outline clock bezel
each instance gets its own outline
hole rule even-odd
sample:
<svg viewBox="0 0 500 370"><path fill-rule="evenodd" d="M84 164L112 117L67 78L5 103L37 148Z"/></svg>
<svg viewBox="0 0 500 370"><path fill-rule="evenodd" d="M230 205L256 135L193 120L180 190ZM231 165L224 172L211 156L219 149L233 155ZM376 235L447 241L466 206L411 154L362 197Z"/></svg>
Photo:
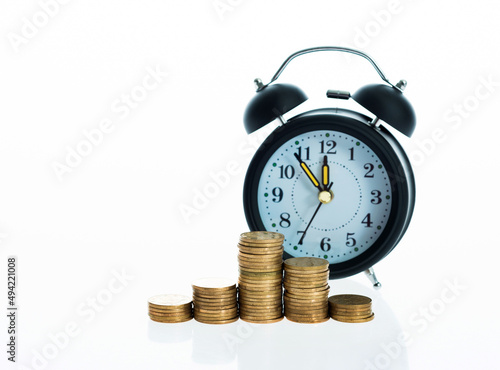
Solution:
<svg viewBox="0 0 500 370"><path fill-rule="evenodd" d="M294 117L273 131L258 149L248 168L244 183L243 196L245 215L249 227L251 231L266 230L260 216L257 201L258 184L265 165L274 152L286 142L296 136L308 132L319 130L334 130L348 134L357 138L374 151L384 165L390 180L392 195L392 205L386 227L371 247L359 255L347 261L330 265L330 279L336 279L353 275L371 267L391 252L398 243L408 227L413 211L415 200L415 191L414 176L408 159L404 151L394 137L382 126L375 128L369 124L370 118L359 113L345 109L330 109L326 108L307 112ZM295 257L284 251L284 259Z"/></svg>

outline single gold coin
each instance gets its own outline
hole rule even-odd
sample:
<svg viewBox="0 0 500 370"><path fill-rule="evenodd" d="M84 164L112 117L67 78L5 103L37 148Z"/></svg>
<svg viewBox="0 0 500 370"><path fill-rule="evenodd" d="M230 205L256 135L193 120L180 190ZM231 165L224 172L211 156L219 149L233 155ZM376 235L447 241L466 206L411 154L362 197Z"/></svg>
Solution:
<svg viewBox="0 0 500 370"><path fill-rule="evenodd" d="M209 320L202 318L196 318L195 316L195 320L201 323L215 325L219 325L232 323L237 321L240 318L237 316L235 317L230 319L222 320Z"/></svg>
<svg viewBox="0 0 500 370"><path fill-rule="evenodd" d="M222 291L235 289L236 285L232 279L224 278L219 278L216 277L212 278L201 278L196 280L192 282L192 288L201 291L205 290L210 291L217 291L215 290Z"/></svg>
<svg viewBox="0 0 500 370"><path fill-rule="evenodd" d="M285 288L287 292L294 294L298 294L302 295L307 294L321 292L329 291L329 287L328 283L318 287L307 287L309 288L303 287L298 287L290 285L287 285Z"/></svg>
<svg viewBox="0 0 500 370"><path fill-rule="evenodd" d="M282 278L283 274L282 269L278 270L279 271L265 272L258 272L246 271L243 269L239 268L239 272L240 276L255 277L261 278L268 277L272 278L273 277L277 277L281 276Z"/></svg>
<svg viewBox="0 0 500 370"><path fill-rule="evenodd" d="M320 270L291 270L287 268L285 264L284 265L283 264L284 268L285 275L287 275L290 277L302 278L309 277L318 277L329 274L329 268Z"/></svg>
<svg viewBox="0 0 500 370"><path fill-rule="evenodd" d="M233 290L229 291L223 291L219 293L215 292L211 293L206 291L202 291L194 290L193 293L193 298L215 299L229 299L235 296L236 296L237 293L236 286Z"/></svg>
<svg viewBox="0 0 500 370"><path fill-rule="evenodd" d="M242 318L240 319L246 322L258 324L267 324L276 323L281 321L285 318L282 316L280 317L275 319L271 319L257 320L246 318Z"/></svg>
<svg viewBox="0 0 500 370"><path fill-rule="evenodd" d="M297 275L288 273L290 272L285 272L284 277L285 278L290 282L299 282L320 281L328 281L329 279L329 271L325 271L325 272L317 274L305 274Z"/></svg>
<svg viewBox="0 0 500 370"><path fill-rule="evenodd" d="M254 247L252 246L242 244L238 244L238 248L240 253L244 253L254 255L280 254L282 255L284 250L283 246L281 245L275 245Z"/></svg>
<svg viewBox="0 0 500 370"><path fill-rule="evenodd" d="M167 307L180 307L189 306L191 303L191 298L187 296L175 294L162 294L153 296L148 299L148 305L160 308Z"/></svg>
<svg viewBox="0 0 500 370"><path fill-rule="evenodd" d="M236 303L238 297L234 296L230 298L218 299L205 299L198 297L194 297L193 302L193 306L200 305L228 305Z"/></svg>
<svg viewBox="0 0 500 370"><path fill-rule="evenodd" d="M148 307L148 311L150 312L167 313L174 314L178 314L187 313L192 311L192 306L187 307L182 309L160 309L153 307Z"/></svg>
<svg viewBox="0 0 500 370"><path fill-rule="evenodd" d="M282 270L282 266L280 265L271 268L257 267L251 267L241 266L240 264L239 269L240 273L243 271L249 273L264 273L277 272L281 272Z"/></svg>
<svg viewBox="0 0 500 370"><path fill-rule="evenodd" d="M362 323L372 321L374 318L374 314L371 315L365 318L358 318L360 319L352 318L344 318L337 316L332 316L332 317L334 320L348 323Z"/></svg>
<svg viewBox="0 0 500 370"><path fill-rule="evenodd" d="M293 258L290 258L284 261L285 269L290 270L310 270L308 271L315 270L324 270L328 268L329 264L328 260L322 258L310 257L297 257Z"/></svg>
<svg viewBox="0 0 500 370"><path fill-rule="evenodd" d="M242 313L244 314L240 314L240 318L247 320L271 320L279 318L283 316L284 315L280 312L273 315L253 315Z"/></svg>
<svg viewBox="0 0 500 370"><path fill-rule="evenodd" d="M322 323L326 322L330 320L330 317L328 317L320 319L308 319L291 317L287 316L287 320L297 323L310 324L315 324Z"/></svg>
<svg viewBox="0 0 500 370"><path fill-rule="evenodd" d="M338 315L343 316L341 315L348 316L369 316L372 312L371 307L370 309L356 310L339 310L333 309L332 311L331 307L329 311L333 315Z"/></svg>
<svg viewBox="0 0 500 370"><path fill-rule="evenodd" d="M344 307L350 309L348 308L360 307L362 308L371 306L372 300L368 297L359 295L351 294L342 294L340 295L336 295L329 297L329 303L338 308Z"/></svg>
<svg viewBox="0 0 500 370"><path fill-rule="evenodd" d="M348 320L351 319L364 319L369 317L374 313L372 312L368 314L358 315L349 315L335 314L329 313L331 317L335 317L335 318Z"/></svg>
<svg viewBox="0 0 500 370"><path fill-rule="evenodd" d="M279 242L284 240L284 235L280 233L265 231L253 231L249 232L245 232L240 235L240 241L244 241L252 243L260 243Z"/></svg>
<svg viewBox="0 0 500 370"><path fill-rule="evenodd" d="M149 315L151 320L156 322L165 323L176 323L185 322L190 320L193 318L192 314L191 316L179 317L171 318L173 317L168 317L152 315Z"/></svg>
<svg viewBox="0 0 500 370"><path fill-rule="evenodd" d="M240 306L243 305L250 305L269 306L281 304L283 303L282 300L281 296L269 299L253 298L239 297L239 302Z"/></svg>

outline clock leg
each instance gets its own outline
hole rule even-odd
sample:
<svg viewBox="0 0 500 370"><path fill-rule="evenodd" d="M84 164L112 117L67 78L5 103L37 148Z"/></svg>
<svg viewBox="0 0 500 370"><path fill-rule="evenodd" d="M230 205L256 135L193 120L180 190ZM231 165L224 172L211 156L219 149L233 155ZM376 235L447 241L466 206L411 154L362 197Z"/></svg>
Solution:
<svg viewBox="0 0 500 370"><path fill-rule="evenodd" d="M366 275L372 284L375 289L379 289L381 288L381 284L378 280L372 267L370 267L370 268L364 271Z"/></svg>

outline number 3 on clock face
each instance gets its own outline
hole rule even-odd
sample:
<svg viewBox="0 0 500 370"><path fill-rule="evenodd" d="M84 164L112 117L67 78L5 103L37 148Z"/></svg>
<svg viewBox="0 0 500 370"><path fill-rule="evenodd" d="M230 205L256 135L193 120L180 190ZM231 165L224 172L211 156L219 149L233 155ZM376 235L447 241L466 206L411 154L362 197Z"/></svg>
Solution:
<svg viewBox="0 0 500 370"><path fill-rule="evenodd" d="M276 130L261 147L250 165L245 183L244 200L246 216L251 229L275 231L285 235L284 250L286 257L319 257L329 260L332 278L344 277L370 267L388 253L394 247L407 226L413 205L413 176L403 151L388 132L379 132L358 120L334 115L306 115L290 121Z"/></svg>

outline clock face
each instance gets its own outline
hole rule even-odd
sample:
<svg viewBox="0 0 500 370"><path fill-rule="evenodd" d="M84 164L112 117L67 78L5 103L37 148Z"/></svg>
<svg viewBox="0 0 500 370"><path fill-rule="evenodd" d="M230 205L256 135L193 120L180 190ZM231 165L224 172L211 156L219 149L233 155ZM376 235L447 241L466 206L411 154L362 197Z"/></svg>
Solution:
<svg viewBox="0 0 500 370"><path fill-rule="evenodd" d="M337 278L352 275L370 267L388 254L400 240L409 223L414 205L414 178L406 156L397 142L384 128L375 129L367 124L368 119L349 111L336 110L307 113L291 120L274 131L258 150L251 163L245 180L244 195L245 215L251 230L268 230L284 234L284 258L308 256L327 259L330 263L330 277Z"/></svg>
<svg viewBox="0 0 500 370"><path fill-rule="evenodd" d="M276 231L285 235L284 249L287 253L296 257L308 256L325 258L331 263L340 263L351 259L367 251L383 232L389 218L392 202L392 193L389 179L383 163L374 151L358 138L345 133L332 130L318 130L303 133L290 139L277 148L264 165L258 185L257 201L261 219L266 230Z"/></svg>

